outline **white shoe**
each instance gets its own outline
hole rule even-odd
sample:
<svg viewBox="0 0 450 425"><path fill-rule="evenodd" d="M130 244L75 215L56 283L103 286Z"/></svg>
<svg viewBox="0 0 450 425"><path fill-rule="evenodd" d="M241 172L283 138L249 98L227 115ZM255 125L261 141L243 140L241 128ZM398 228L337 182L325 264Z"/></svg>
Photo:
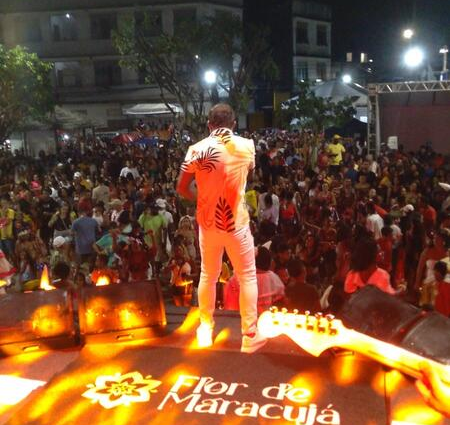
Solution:
<svg viewBox="0 0 450 425"><path fill-rule="evenodd" d="M266 344L267 340L268 339L264 337L259 333L257 331L253 337L246 336L248 335L243 335L242 339L241 352L246 353L253 353Z"/></svg>
<svg viewBox="0 0 450 425"><path fill-rule="evenodd" d="M211 347L213 344L212 336L213 330L213 328L205 323L201 323L196 332L197 338L197 346L200 348L204 348Z"/></svg>

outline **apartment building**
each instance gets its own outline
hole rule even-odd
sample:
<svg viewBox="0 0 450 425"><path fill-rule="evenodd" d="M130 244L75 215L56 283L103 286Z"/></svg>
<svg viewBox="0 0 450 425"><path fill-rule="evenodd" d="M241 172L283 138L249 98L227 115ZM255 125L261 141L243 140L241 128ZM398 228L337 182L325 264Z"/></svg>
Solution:
<svg viewBox="0 0 450 425"><path fill-rule="evenodd" d="M36 1L20 0L0 0L0 41L9 48L19 44L27 47L30 51L35 52L43 59L54 63L53 78L54 93L57 103L70 112L85 117L97 127L113 130L126 127L129 122L123 112L126 108L138 103L160 103L159 91L157 87L144 84L144 75L133 70L121 67L119 63L120 57L114 47L111 38L112 31L120 27L126 19L135 16L138 20L145 10L153 13L159 26L158 31L172 34L186 18L199 18L224 11L242 15L242 0L216 0L194 1L170 0L76 0L40 0Z"/></svg>

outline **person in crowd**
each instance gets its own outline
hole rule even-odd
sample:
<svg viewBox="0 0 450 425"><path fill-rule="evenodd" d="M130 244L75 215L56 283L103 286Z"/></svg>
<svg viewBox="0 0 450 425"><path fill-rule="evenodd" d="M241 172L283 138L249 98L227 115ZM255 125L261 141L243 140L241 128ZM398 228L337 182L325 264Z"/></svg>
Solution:
<svg viewBox="0 0 450 425"><path fill-rule="evenodd" d="M165 218L159 214L159 207L155 204L148 204L138 221L144 233L144 239L149 248L155 250L155 266L154 273L157 275L167 254L166 249L166 239L167 235L165 232L166 225Z"/></svg>
<svg viewBox="0 0 450 425"><path fill-rule="evenodd" d="M435 310L442 314L446 317L450 317L450 275L447 263L443 261L439 261L435 263L434 268L435 289L436 293L434 304Z"/></svg>
<svg viewBox="0 0 450 425"><path fill-rule="evenodd" d="M351 268L345 279L344 289L347 294L351 294L355 292L359 289L367 285L374 285L384 292L394 295L396 291L391 287L389 273L381 268L377 267L377 261L378 247L376 241L369 237L365 237L357 242L352 253L351 264Z"/></svg>
<svg viewBox="0 0 450 425"><path fill-rule="evenodd" d="M99 279L103 278L106 281L102 284L114 284L119 282L119 273L115 269L108 266L108 256L104 254L101 254L96 257L95 266L91 274L90 279L92 284L96 285L99 283Z"/></svg>
<svg viewBox="0 0 450 425"><path fill-rule="evenodd" d="M287 268L289 275L289 279L285 291L286 296L285 305L289 310L296 309L302 312L307 310L313 313L321 311L319 292L316 287L306 282L306 268L304 264L301 260L294 259L290 259L287 264Z"/></svg>
<svg viewBox="0 0 450 425"><path fill-rule="evenodd" d="M175 237L179 235L183 236L184 243L188 254L191 261L195 261L199 255L197 255L198 249L198 239L197 234L194 229L191 221L189 216L184 216L179 220L178 228L175 233Z"/></svg>
<svg viewBox="0 0 450 425"><path fill-rule="evenodd" d="M13 232L15 213L14 209L11 208L10 202L10 198L8 195L4 195L0 200L0 248L6 256L12 260L14 260L14 245Z"/></svg>
<svg viewBox="0 0 450 425"><path fill-rule="evenodd" d="M93 248L93 245L96 240L98 229L97 221L92 218L92 211L80 210L80 217L73 222L71 228L74 235L76 261L79 266L83 263L89 264L90 269L93 265L95 260L95 252Z"/></svg>
<svg viewBox="0 0 450 425"><path fill-rule="evenodd" d="M437 232L430 243L431 245L425 248L420 255L416 273L416 287L421 293L419 304L425 306L434 305L434 300L436 292L436 284L434 270L434 265L446 256L447 246L450 242L450 235L448 231L444 229Z"/></svg>
<svg viewBox="0 0 450 425"><path fill-rule="evenodd" d="M262 246L257 248L257 252L255 261L257 278L258 292L257 304L258 314L268 310L272 305L284 305L285 295L285 286L277 274L270 270L272 260L270 251L266 248ZM224 308L227 310L239 310L240 286L237 276L233 275L225 284L224 293Z"/></svg>
<svg viewBox="0 0 450 425"><path fill-rule="evenodd" d="M66 263L70 263L68 252L66 248L68 243L66 238L62 236L56 236L53 240L52 244L52 248L50 251L50 268L52 269L57 263L61 261Z"/></svg>

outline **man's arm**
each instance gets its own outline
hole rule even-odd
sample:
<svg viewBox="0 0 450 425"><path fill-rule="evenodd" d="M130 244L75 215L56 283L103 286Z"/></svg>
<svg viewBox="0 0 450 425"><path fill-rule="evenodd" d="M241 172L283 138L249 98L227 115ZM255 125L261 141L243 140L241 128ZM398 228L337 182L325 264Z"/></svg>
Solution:
<svg viewBox="0 0 450 425"><path fill-rule="evenodd" d="M195 177L195 173L189 173L181 170L178 180L176 190L179 195L188 200L192 201L196 201L196 193L191 189L191 184Z"/></svg>

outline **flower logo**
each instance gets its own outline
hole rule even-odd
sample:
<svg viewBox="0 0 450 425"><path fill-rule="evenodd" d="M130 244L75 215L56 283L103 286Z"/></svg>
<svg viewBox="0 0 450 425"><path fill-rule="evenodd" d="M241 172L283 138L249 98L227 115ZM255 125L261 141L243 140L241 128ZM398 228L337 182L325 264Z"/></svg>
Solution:
<svg viewBox="0 0 450 425"><path fill-rule="evenodd" d="M107 409L123 405L127 406L135 402L147 402L150 398L150 393L156 392L155 388L159 386L162 382L151 379L150 375L144 378L139 372L132 372L122 375L118 373L112 376L100 376L96 378L95 385L91 384L87 385L89 389L82 394L82 396L92 400L93 403L97 402L102 406Z"/></svg>

